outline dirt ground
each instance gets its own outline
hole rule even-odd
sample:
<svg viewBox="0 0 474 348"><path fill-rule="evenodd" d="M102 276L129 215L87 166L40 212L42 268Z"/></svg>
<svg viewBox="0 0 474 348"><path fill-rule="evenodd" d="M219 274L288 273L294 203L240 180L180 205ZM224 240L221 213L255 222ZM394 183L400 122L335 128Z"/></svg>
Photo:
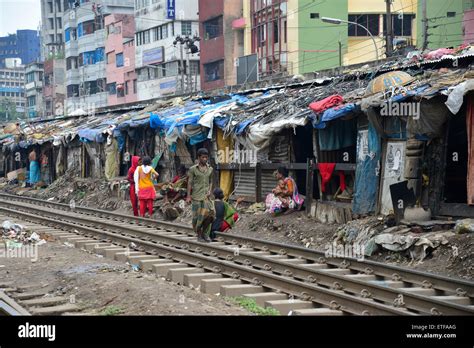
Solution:
<svg viewBox="0 0 474 348"><path fill-rule="evenodd" d="M129 265L103 258L85 251L66 246L58 241L52 241L38 247L38 260L34 262L28 258L0 258L0 264L6 266L0 273L0 278L2 282L14 281L14 286L37 285L39 289L46 290L51 294L68 297L74 295L76 303L82 310L80 315L251 315L249 312L214 295L207 295L195 290L168 282L162 278L158 278L153 274L133 271Z"/></svg>
<svg viewBox="0 0 474 348"><path fill-rule="evenodd" d="M254 213L248 214L242 212L247 206L243 206L239 211L241 218L236 227L231 233L235 233L255 238L307 247L316 250L325 251L340 226L323 224L308 218L302 211L277 217L273 217L267 214ZM474 247L472 234L450 236L448 245L443 245L434 250L423 262L414 262L409 256L404 253L385 251L376 253L367 259L382 262L394 265L432 272L437 274L473 280L474 276ZM131 205L129 201L118 197L110 192L108 185L101 181L78 179L67 174L54 183L47 190L39 190L23 189L8 185L1 188L7 192L67 203L74 199L77 206L85 206L114 211L125 214L131 214ZM191 212L188 205L175 222L185 224L191 224ZM159 209L161 202L156 200L154 219L163 219L163 215Z"/></svg>

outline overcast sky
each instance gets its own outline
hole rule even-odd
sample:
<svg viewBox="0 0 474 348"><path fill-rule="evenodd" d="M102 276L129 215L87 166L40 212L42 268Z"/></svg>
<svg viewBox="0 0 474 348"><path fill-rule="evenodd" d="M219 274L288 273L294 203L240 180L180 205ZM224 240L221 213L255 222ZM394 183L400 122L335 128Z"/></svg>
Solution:
<svg viewBox="0 0 474 348"><path fill-rule="evenodd" d="M41 19L41 9L40 0L0 0L0 36L5 36L9 33L14 33L19 29L37 29Z"/></svg>

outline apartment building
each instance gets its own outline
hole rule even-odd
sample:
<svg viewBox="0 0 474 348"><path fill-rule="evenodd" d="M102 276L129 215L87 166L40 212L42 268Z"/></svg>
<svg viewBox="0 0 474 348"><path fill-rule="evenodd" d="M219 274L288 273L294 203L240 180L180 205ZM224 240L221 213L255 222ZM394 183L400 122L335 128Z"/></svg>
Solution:
<svg viewBox="0 0 474 348"><path fill-rule="evenodd" d="M201 85L203 90L209 90L235 84L237 83L236 65L238 57L243 56L244 50L244 36L243 25L245 22L241 20L243 13L243 0L199 0L199 11L200 31L201 43L200 41L201 52L200 56L201 66Z"/></svg>
<svg viewBox="0 0 474 348"><path fill-rule="evenodd" d="M189 45L178 42L178 37L184 40L187 38L191 40L199 34L199 15L198 0L135 0L135 21L136 25L135 44L135 61L137 76L138 100L147 100L164 96L200 90L199 47L199 42L194 42L193 53L188 49Z"/></svg>
<svg viewBox="0 0 474 348"><path fill-rule="evenodd" d="M88 112L94 112L97 108L108 106L108 96L106 78L105 46L107 38L107 34L105 26L105 18L111 14L133 14L134 5L133 0L116 0L90 1L82 0L75 6L67 10L63 16L65 40L65 58L66 72L65 76L66 94L66 102L65 113L69 114L77 110L82 110Z"/></svg>
<svg viewBox="0 0 474 348"><path fill-rule="evenodd" d="M26 114L28 118L44 117L43 92L43 81L44 67L42 63L35 62L30 64L26 66L25 75L25 83L26 105Z"/></svg>
<svg viewBox="0 0 474 348"><path fill-rule="evenodd" d="M11 119L16 116L23 116L25 112L26 99L25 98L25 66L16 66L18 67L6 68L0 68L0 104L2 105L2 109L7 109L7 118Z"/></svg>

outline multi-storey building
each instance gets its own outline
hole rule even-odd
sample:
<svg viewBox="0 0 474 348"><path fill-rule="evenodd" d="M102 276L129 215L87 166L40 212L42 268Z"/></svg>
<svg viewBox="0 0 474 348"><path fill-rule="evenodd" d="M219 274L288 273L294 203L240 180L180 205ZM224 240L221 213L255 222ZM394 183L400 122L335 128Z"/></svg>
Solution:
<svg viewBox="0 0 474 348"><path fill-rule="evenodd" d="M63 19L65 34L66 82L66 104L65 112L69 113L80 109L91 112L98 108L107 106L108 100L108 93L106 89L106 77L105 46L107 34L105 28L105 17L110 14L133 14L133 0L105 0L93 2L81 0L72 9L68 9L64 14Z"/></svg>
<svg viewBox="0 0 474 348"><path fill-rule="evenodd" d="M135 48L134 41L135 23L133 15L112 14L105 17L105 22L107 37L105 45L106 61L106 70L107 72L106 79L108 95L108 106L129 103L137 101L137 80L135 70Z"/></svg>
<svg viewBox="0 0 474 348"><path fill-rule="evenodd" d="M19 116L23 117L25 112L25 66L18 66L13 68L0 68L0 109L5 110L6 114L2 116L9 120L16 116Z"/></svg>
<svg viewBox="0 0 474 348"><path fill-rule="evenodd" d="M43 108L42 106L43 115L47 117L64 115L65 85L65 78L64 39L64 24L63 15L69 9L74 7L74 0L41 0L42 23L41 42L41 54L43 59L44 65L43 98Z"/></svg>
<svg viewBox="0 0 474 348"><path fill-rule="evenodd" d="M75 1L71 0L41 0L42 25L41 28L41 53L42 61L48 60L63 53L64 40L63 17L64 12L69 8L72 7Z"/></svg>
<svg viewBox="0 0 474 348"><path fill-rule="evenodd" d="M43 94L43 104L44 116L49 117L60 116L64 115L65 89L65 59L50 59L44 62Z"/></svg>
<svg viewBox="0 0 474 348"><path fill-rule="evenodd" d="M238 61L247 63L246 57L253 57L252 64L241 64L236 68L238 76L244 76L240 81L261 77L291 74L301 74L346 65L358 64L376 60L377 56L381 59L386 58L386 2L382 0L323 0L319 1L307 0L251 0L243 2L244 40L244 57ZM427 1L428 48L433 48L455 46L462 43L463 23L466 31L466 25L462 15L472 6L472 1L455 0L444 2ZM423 47L423 2L419 0L400 0L391 2L392 21L394 45ZM322 22L323 16L343 20L340 24ZM348 24L343 21L355 22L359 25ZM374 45L371 35L376 39Z"/></svg>
<svg viewBox="0 0 474 348"><path fill-rule="evenodd" d="M21 58L21 63L25 65L40 60L40 40L38 30L17 30L16 34L10 34L4 37L0 37L0 68L5 68L5 60L9 58Z"/></svg>
<svg viewBox="0 0 474 348"><path fill-rule="evenodd" d="M182 44L175 40L179 37L184 38L192 38L199 33L198 0L135 0L135 13L136 31L135 42L136 58L135 62L138 78L138 100L146 100L156 98L166 95L195 91L200 89L199 55L196 53L192 54L185 44ZM199 45L197 40L194 44L197 50Z"/></svg>
<svg viewBox="0 0 474 348"><path fill-rule="evenodd" d="M243 8L243 0L199 0L200 35L201 39L200 45L201 49L200 57L201 65L201 85L203 90L206 90L223 87L227 85L235 85L237 81L237 76L235 71L236 59L244 54L244 32L241 27L245 22L241 21Z"/></svg>
<svg viewBox="0 0 474 348"><path fill-rule="evenodd" d="M43 93L43 79L44 69L42 63L32 63L26 66L25 77L26 110L27 117L31 118L42 117L44 116Z"/></svg>

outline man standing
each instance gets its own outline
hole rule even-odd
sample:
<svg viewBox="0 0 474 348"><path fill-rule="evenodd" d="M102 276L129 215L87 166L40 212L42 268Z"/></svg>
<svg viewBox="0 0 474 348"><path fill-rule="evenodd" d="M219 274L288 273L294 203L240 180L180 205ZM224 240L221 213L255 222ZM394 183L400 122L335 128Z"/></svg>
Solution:
<svg viewBox="0 0 474 348"><path fill-rule="evenodd" d="M187 202L192 204L192 210L193 218L192 222L194 231L197 235L199 242L211 242L211 240L205 232L214 219L214 211L210 200L213 178L213 168L208 164L209 154L207 150L203 148L198 150L198 164L190 168L188 175L189 177L187 189Z"/></svg>

